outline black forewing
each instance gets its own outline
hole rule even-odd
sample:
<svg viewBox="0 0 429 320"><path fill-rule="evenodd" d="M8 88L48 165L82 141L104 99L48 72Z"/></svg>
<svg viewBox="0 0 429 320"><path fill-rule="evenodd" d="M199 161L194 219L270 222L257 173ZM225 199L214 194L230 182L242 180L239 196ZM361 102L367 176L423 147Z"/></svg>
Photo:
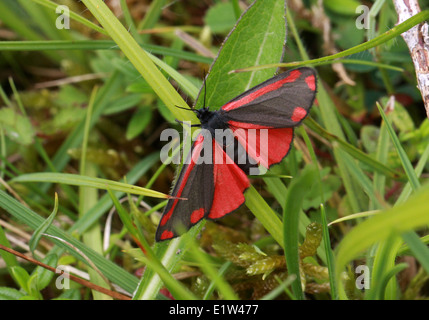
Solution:
<svg viewBox="0 0 429 320"><path fill-rule="evenodd" d="M315 99L316 87L316 80L315 71L310 68L304 67L282 73L254 87L233 99L222 107L224 119L228 122L232 121L262 126L269 128L277 128L294 127L298 125L307 114ZM305 115L299 117L299 121L294 121L294 112L297 107L302 108ZM282 83L278 88L277 86L280 82L288 78L294 81ZM294 80L293 75L299 71L299 76ZM309 86L309 80L313 82Z"/></svg>
<svg viewBox="0 0 429 320"><path fill-rule="evenodd" d="M182 231L186 231L209 213L213 199L214 191L213 162L208 161L197 164L193 160L200 158L204 141L212 146L212 139L205 139L204 135L200 134L195 141L179 174L172 192L172 197L184 198L183 199L171 198L164 209L162 217L156 233L156 241L167 240L179 236ZM200 214L201 218L196 221L196 219Z"/></svg>

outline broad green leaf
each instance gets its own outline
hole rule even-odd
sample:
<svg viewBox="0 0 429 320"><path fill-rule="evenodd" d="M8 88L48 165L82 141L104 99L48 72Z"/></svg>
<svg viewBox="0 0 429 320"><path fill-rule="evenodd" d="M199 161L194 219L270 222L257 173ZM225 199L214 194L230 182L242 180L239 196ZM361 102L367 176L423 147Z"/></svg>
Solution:
<svg viewBox="0 0 429 320"><path fill-rule="evenodd" d="M0 300L18 300L24 296L25 295L21 292L13 288L4 287L0 287Z"/></svg>
<svg viewBox="0 0 429 320"><path fill-rule="evenodd" d="M42 300L43 298L38 287L38 274L33 274L29 277L28 284L29 294L30 296L36 298L34 299Z"/></svg>
<svg viewBox="0 0 429 320"><path fill-rule="evenodd" d="M280 62L282 58L286 36L285 19L285 5L284 1L255 1L241 17L233 30L228 36L222 47L216 60L211 68L206 81L206 91L202 90L199 95L196 107L201 108L204 102L204 91L207 94L205 98L206 105L214 109L218 109L224 104L239 94L273 76L276 68L267 69L255 72L238 73L228 74L232 70L256 65Z"/></svg>
<svg viewBox="0 0 429 320"><path fill-rule="evenodd" d="M127 140L131 140L143 132L143 131L151 121L152 117L152 110L147 106L143 107L140 107L137 111L133 116L130 121L127 128L126 135Z"/></svg>
<svg viewBox="0 0 429 320"><path fill-rule="evenodd" d="M38 266L35 270L36 275L37 273L37 289L42 290L47 287L50 283L55 274L55 273L40 266ZM53 254L49 254L41 261L44 263L52 267L56 268L58 259L57 255Z"/></svg>
<svg viewBox="0 0 429 320"><path fill-rule="evenodd" d="M209 8L205 17L204 18L205 23L208 25L213 33L220 33L229 31L234 25L236 21L234 10L233 6L231 2L220 2Z"/></svg>
<svg viewBox="0 0 429 320"><path fill-rule="evenodd" d="M30 294L30 289L28 285L29 280L30 276L27 271L23 268L19 266L14 266L10 268L12 276L14 279L23 290L28 294Z"/></svg>
<svg viewBox="0 0 429 320"><path fill-rule="evenodd" d="M0 256L3 260L5 263L7 267L17 266L18 265L18 261L15 255L13 255L13 254L0 249ZM1 226L0 227L0 244L6 247L11 247L9 240L6 238L6 234Z"/></svg>
<svg viewBox="0 0 429 320"><path fill-rule="evenodd" d="M82 297L80 293L80 289L70 289L63 291L63 293L56 299L53 300L82 300Z"/></svg>
<svg viewBox="0 0 429 320"><path fill-rule="evenodd" d="M29 244L30 250L32 253L34 257L35 255L35 251L38 244L41 238L43 233L47 230L52 223L58 211L58 196L56 192L55 195L55 203L54 208L52 212L48 218L37 228L30 239Z"/></svg>

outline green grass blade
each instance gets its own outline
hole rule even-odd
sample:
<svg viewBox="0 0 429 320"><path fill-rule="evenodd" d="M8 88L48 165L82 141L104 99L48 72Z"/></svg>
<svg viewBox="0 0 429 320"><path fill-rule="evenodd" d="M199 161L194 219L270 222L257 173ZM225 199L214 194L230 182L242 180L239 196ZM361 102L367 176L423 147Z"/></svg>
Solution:
<svg viewBox="0 0 429 320"><path fill-rule="evenodd" d="M316 66L334 60L374 48L385 43L426 20L429 19L429 10L424 10L386 32L370 40L351 48L335 54L316 59L297 62L285 63L278 63L262 65L263 64L253 67L248 67L237 70L238 68L234 71L252 71L278 67L296 67L306 65L311 65ZM335 61L339 63L343 61Z"/></svg>
<svg viewBox="0 0 429 320"><path fill-rule="evenodd" d="M55 195L55 203L54 208L52 212L49 216L34 232L29 241L29 246L32 253L34 257L36 257L35 252L37 246L42 236L42 234L46 232L46 231L52 223L58 211L58 196L56 192Z"/></svg>
<svg viewBox="0 0 429 320"><path fill-rule="evenodd" d="M377 106L387 128L390 136L400 158L403 167L412 188L415 192L420 186L420 183L415 173L411 163L397 136L396 135L393 128L390 123L386 115L380 105Z"/></svg>
<svg viewBox="0 0 429 320"><path fill-rule="evenodd" d="M109 189L107 189L109 195L115 207L119 217L121 221L124 226L132 236L136 239L140 239L140 235L134 225L129 213L125 210L116 197L113 192Z"/></svg>
<svg viewBox="0 0 429 320"><path fill-rule="evenodd" d="M400 179L401 175L400 173L388 167L380 161L376 160L365 153L351 144L324 129L316 122L310 118L305 120L305 124L314 131L321 136L329 141L338 143L342 150L348 153L352 157L368 166L376 172L391 178L396 179Z"/></svg>
<svg viewBox="0 0 429 320"><path fill-rule="evenodd" d="M280 285L270 292L263 296L260 300L272 300L276 298L279 295L285 292L285 289L291 285L292 283L296 278L295 276L289 275L284 281L280 283Z"/></svg>
<svg viewBox="0 0 429 320"><path fill-rule="evenodd" d="M192 243L190 252L194 259L198 262L201 269L204 273L214 284L217 288L222 297L227 300L238 300L238 298L231 286L229 284L219 271L215 269L212 262L205 253L202 252L199 246L197 246L195 242L190 242Z"/></svg>
<svg viewBox="0 0 429 320"><path fill-rule="evenodd" d="M365 291L365 299L372 300L397 299L397 287L395 279L394 279L384 286L380 286L387 274L395 265L398 250L402 241L396 234L392 234L386 239L379 242L376 248L371 268L371 284L370 289Z"/></svg>
<svg viewBox="0 0 429 320"><path fill-rule="evenodd" d="M429 158L429 143L421 156L415 168L415 172L416 176L420 177L426 165ZM396 201L395 205L402 203L406 200L407 200L410 195L412 191L412 188L410 182L407 182L407 183L404 187L400 195Z"/></svg>
<svg viewBox="0 0 429 320"><path fill-rule="evenodd" d="M197 235L201 230L204 223L200 223L185 234L179 238L174 239L168 242L157 243L154 247L154 254L167 271L171 272L176 269L177 265L189 248L189 244ZM148 300L155 299L159 291L163 285L163 279L157 273L158 269L148 269L142 277L133 299L140 300Z"/></svg>
<svg viewBox="0 0 429 320"><path fill-rule="evenodd" d="M252 185L246 192L246 200L245 204L252 212L258 220L262 223L265 228L274 239L283 247L283 232L282 228L283 224L277 215L256 190Z"/></svg>
<svg viewBox="0 0 429 320"><path fill-rule="evenodd" d="M108 194L106 194L99 199L97 204L85 213L84 216L80 217L78 221L70 227L69 232L75 232L82 233L94 223L105 213L111 208L112 202ZM126 179L130 184L134 183L144 175L147 171L151 169L156 162L159 161L159 153L153 153L145 158L135 165L133 169L126 175ZM115 197L119 198L125 193L117 191L118 192L114 192Z"/></svg>
<svg viewBox="0 0 429 320"><path fill-rule="evenodd" d="M202 298L204 300L209 300L215 288L215 284L214 281L212 281L207 288L206 292ZM219 276L223 276L232 264L230 261L228 261L221 266L218 271Z"/></svg>
<svg viewBox="0 0 429 320"><path fill-rule="evenodd" d="M416 194L407 201L373 217L361 223L348 233L343 239L337 249L336 266L336 277L339 284L342 273L347 263L355 258L371 245L379 241L387 239L393 232L398 233L403 233L428 224L429 222L429 216L427 213L427 200L429 197L429 186L425 186ZM345 298L345 294L340 284L340 297Z"/></svg>
<svg viewBox="0 0 429 320"><path fill-rule="evenodd" d="M42 41L4 41L0 42L0 51L26 51L73 50L110 50L118 48L116 44L113 40L75 40L71 41L63 40L52 40L46 41L40 40ZM157 54L165 56L169 56L183 59L184 60L209 64L213 62L212 58L205 57L194 53L162 46L150 44L141 44L141 47L152 54Z"/></svg>
<svg viewBox="0 0 429 320"><path fill-rule="evenodd" d="M375 192L373 188L373 185L370 180L364 173L355 161L348 156L344 157L343 158L344 162L348 170L355 180L360 185L362 189L367 195L371 200L373 204L374 203L377 204L378 209L383 207L383 206L379 199L375 196Z"/></svg>
<svg viewBox="0 0 429 320"><path fill-rule="evenodd" d="M383 164L387 163L389 146L388 134L385 123L381 122L380 131L377 148L376 155L376 160ZM373 183L373 187L378 196L384 199L386 177L377 171L374 174ZM371 204L371 209L376 209L375 204Z"/></svg>
<svg viewBox="0 0 429 320"><path fill-rule="evenodd" d="M405 241L416 258L421 264L427 273L429 273L429 250L427 246L421 241L418 235L414 232L407 232L403 234L402 233L402 237L404 241Z"/></svg>
<svg viewBox="0 0 429 320"><path fill-rule="evenodd" d="M173 277L165 268L160 267L158 263L145 257L138 258L153 270L155 270L172 295L174 296L176 300L197 300L198 298L186 287L181 283L175 279Z"/></svg>
<svg viewBox="0 0 429 320"><path fill-rule="evenodd" d="M18 266L18 261L15 255L12 254L3 250L0 250L0 255L3 260L8 268L8 272L10 267ZM11 248L9 241L6 237L4 230L0 224L0 244L6 247Z"/></svg>
<svg viewBox="0 0 429 320"><path fill-rule="evenodd" d="M166 3L166 0L155 0L151 2L149 7L144 17L140 22L137 28L139 30L141 30L150 29L154 27L158 21L161 15L163 9ZM143 42L147 42L149 36L148 34L144 34L140 36Z"/></svg>
<svg viewBox="0 0 429 320"><path fill-rule="evenodd" d="M140 39L140 35L139 35L136 27L134 23L133 19L129 10L127 4L125 0L120 0L120 4L122 11L123 15L127 28L132 36L134 37L134 39L138 40Z"/></svg>
<svg viewBox="0 0 429 320"><path fill-rule="evenodd" d="M70 15L69 14L70 18L94 30L102 34L107 35L107 32L102 28L90 21L86 19L72 11L69 11ZM58 5L57 3L47 0L30 0L33 1L33 2L43 6L50 9L54 12L55 12Z"/></svg>
<svg viewBox="0 0 429 320"><path fill-rule="evenodd" d="M380 292L383 292L388 291L387 287L390 282L391 284L391 281L395 281L395 276L408 267L408 264L404 263L400 263L396 265L395 265L389 270L384 275L379 286ZM381 298L380 294L377 296ZM397 295L395 291L395 296ZM390 299L393 300L395 299Z"/></svg>
<svg viewBox="0 0 429 320"><path fill-rule="evenodd" d="M21 6L30 16L30 20L37 22L38 28L43 31L43 32L48 38L57 39L61 39L68 34L68 33L54 27L55 23L55 16L53 11L49 11L44 8L37 5L31 1L22 0L18 0Z"/></svg>
<svg viewBox="0 0 429 320"><path fill-rule="evenodd" d="M83 186L106 190L108 188L115 191L122 191L120 192L135 194L159 198L167 198L168 196L160 192L155 191L137 186L105 179L72 174L60 173L51 173L48 172L44 173L36 173L24 174L11 180L14 182L44 182L68 184L69 185Z"/></svg>
<svg viewBox="0 0 429 320"><path fill-rule="evenodd" d="M330 288L331 296L333 300L337 300L339 296L338 295L338 289L336 280L335 275L335 263L333 251L332 251L330 238L325 209L323 203L321 206L321 217L323 232L323 244L325 249L326 255L326 261L328 269L329 274Z"/></svg>
<svg viewBox="0 0 429 320"><path fill-rule="evenodd" d="M58 237L70 243L84 253L103 273L108 279L117 284L125 290L132 293L135 289L137 284L137 278L130 274L122 268L90 249L86 247L83 243L77 240L72 236L53 225L48 228L47 233L53 236ZM36 229L46 220L17 201L9 196L5 192L0 190L0 207L19 221L27 225L32 229ZM54 239L53 241L60 247L66 250L70 249L67 245L60 241ZM86 261L77 252L71 251L69 252L78 259L86 263Z"/></svg>
<svg viewBox="0 0 429 320"><path fill-rule="evenodd" d="M130 61L154 91L157 95L177 118L182 120L191 118L191 122L196 122L196 116L192 113L185 111L175 106L188 107L183 99L173 86L166 79L158 68L154 64L148 55L137 43L113 14L103 1L97 0L84 0L82 1L100 23Z"/></svg>
<svg viewBox="0 0 429 320"><path fill-rule="evenodd" d="M301 176L294 178L288 190L284 212L283 220L284 222L283 227L284 241L283 239L287 267L289 275L295 275L296 279L291 286L295 297L300 300L304 299L300 277L299 241L299 215L302 210L302 205L305 195L312 185L315 179L316 171L311 166L307 166Z"/></svg>

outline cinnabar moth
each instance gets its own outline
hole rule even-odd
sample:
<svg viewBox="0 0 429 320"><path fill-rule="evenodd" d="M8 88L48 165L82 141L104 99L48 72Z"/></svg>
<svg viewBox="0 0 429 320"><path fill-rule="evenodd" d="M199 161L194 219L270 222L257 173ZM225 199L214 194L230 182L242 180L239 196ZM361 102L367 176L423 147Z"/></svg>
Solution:
<svg viewBox="0 0 429 320"><path fill-rule="evenodd" d="M238 209L245 201L244 192L250 185L247 174L260 165L266 168L278 163L288 154L293 138L294 127L298 126L308 114L315 98L316 90L316 77L314 69L303 67L282 73L254 87L231 100L216 111L210 111L208 107L193 110L201 122L201 132L197 137L185 162L177 178L172 194L165 208L156 233L156 241L168 240L180 235L180 231L187 230L203 219L218 219ZM259 147L248 142L252 140L259 140ZM216 133L220 130L226 133L217 139ZM266 145L260 140L264 133L267 138ZM212 161L200 161L204 155ZM227 148L233 152L227 152Z"/></svg>

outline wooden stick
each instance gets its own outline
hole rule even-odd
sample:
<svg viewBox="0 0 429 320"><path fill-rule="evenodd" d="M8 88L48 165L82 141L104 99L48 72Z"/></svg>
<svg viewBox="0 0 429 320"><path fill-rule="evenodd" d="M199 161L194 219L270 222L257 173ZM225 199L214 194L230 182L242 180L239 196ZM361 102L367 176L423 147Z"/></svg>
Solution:
<svg viewBox="0 0 429 320"><path fill-rule="evenodd" d="M428 24L426 22L418 24L401 35L409 48L410 54L414 64L417 80L417 85L421 93L425 107L427 116L429 119L429 35L428 33L429 29ZM417 0L393 0L398 16L398 25L421 11Z"/></svg>
<svg viewBox="0 0 429 320"><path fill-rule="evenodd" d="M66 274L67 277L73 281L78 283L91 289L95 290L119 300L131 300L131 298L127 296L114 291L109 290L100 286L94 284L84 279L75 276L70 274ZM21 253L10 248L4 246L0 244L0 249L15 255L32 263L42 267L60 275L65 274L64 269L59 272L54 268L39 261L32 258L28 257Z"/></svg>

